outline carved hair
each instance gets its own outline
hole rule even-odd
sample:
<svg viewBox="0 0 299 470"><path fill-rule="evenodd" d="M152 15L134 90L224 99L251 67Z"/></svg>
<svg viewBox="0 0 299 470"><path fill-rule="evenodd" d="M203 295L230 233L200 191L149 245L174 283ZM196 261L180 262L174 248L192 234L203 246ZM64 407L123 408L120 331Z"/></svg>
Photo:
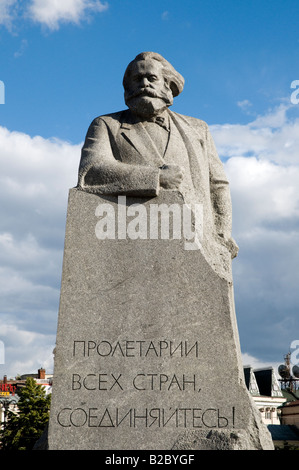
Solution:
<svg viewBox="0 0 299 470"><path fill-rule="evenodd" d="M164 77L168 83L174 98L182 92L184 85L184 79L174 68L170 63L159 54L154 52L143 52L138 54L132 62L130 62L125 72L123 80L123 85L125 90L127 89L128 81L130 77L131 73L132 67L136 62L143 60L155 60L159 61L162 65L164 69L162 69Z"/></svg>

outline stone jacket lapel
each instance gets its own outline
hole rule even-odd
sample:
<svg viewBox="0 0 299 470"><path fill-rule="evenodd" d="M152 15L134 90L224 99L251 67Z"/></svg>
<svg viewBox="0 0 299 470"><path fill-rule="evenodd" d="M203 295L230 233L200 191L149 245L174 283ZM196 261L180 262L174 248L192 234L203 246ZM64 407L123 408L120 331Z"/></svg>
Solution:
<svg viewBox="0 0 299 470"><path fill-rule="evenodd" d="M159 154L156 148L144 127L142 122L135 120L132 118L122 122L116 139L116 144L120 150L121 160L125 163L156 166L160 167L164 164L164 160Z"/></svg>

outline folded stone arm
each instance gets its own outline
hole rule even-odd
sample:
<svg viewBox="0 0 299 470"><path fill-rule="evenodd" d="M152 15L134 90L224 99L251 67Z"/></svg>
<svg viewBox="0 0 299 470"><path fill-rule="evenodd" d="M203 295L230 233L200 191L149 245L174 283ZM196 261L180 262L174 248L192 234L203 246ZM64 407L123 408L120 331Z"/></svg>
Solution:
<svg viewBox="0 0 299 470"><path fill-rule="evenodd" d="M138 196L153 197L158 195L159 189L159 176L160 172L159 168L153 166L128 164L122 162L117 157L117 147L113 148L113 139L109 134L108 128L103 120L97 118L89 127L83 148L79 170L78 187L89 192L103 194L124 194Z"/></svg>

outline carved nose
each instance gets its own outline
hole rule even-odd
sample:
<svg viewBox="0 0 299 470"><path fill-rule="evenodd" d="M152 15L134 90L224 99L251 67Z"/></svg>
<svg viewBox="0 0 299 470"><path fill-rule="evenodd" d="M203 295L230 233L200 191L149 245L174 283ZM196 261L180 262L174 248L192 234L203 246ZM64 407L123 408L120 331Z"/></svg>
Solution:
<svg viewBox="0 0 299 470"><path fill-rule="evenodd" d="M142 86L145 88L149 86L150 86L150 82L149 81L145 76L141 81Z"/></svg>

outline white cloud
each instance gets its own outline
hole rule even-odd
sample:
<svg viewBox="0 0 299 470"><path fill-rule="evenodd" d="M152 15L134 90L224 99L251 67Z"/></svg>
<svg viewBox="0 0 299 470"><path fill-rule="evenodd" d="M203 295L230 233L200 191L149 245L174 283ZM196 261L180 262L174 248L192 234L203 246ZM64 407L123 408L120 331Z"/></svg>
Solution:
<svg viewBox="0 0 299 470"><path fill-rule="evenodd" d="M6 171L0 175L1 186L3 191L8 195L10 200L15 199L20 200L18 195L22 194L22 204L34 201L36 210L42 213L44 208L44 204L58 204L59 199L62 195L66 182L75 183L76 173L73 166L78 166L78 154L80 151L80 145L75 146L68 143L54 139L44 139L38 136L32 138L25 134L17 132L10 132L6 128L0 127L1 159Z"/></svg>
<svg viewBox="0 0 299 470"><path fill-rule="evenodd" d="M288 112L295 106L282 104L263 116L259 116L253 121L246 125L234 124L219 125L211 126L211 129L216 142L219 153L223 158L228 158L238 156L248 156L253 155L260 159L264 159L282 165L299 164L299 118L292 120L288 119Z"/></svg>
<svg viewBox="0 0 299 470"><path fill-rule="evenodd" d="M230 182L234 208L235 229L240 237L259 227L271 224L278 224L281 229L281 224L299 224L299 193L298 189L299 171L299 118L289 119L288 112L293 107L283 104L266 114L245 125L218 125L210 127L219 153L225 164L225 168Z"/></svg>
<svg viewBox="0 0 299 470"><path fill-rule="evenodd" d="M1 319L0 340L4 342L6 363L3 367L8 375L33 371L45 363L51 369L52 351L54 346L59 300L66 210L67 206L68 189L76 185L81 145L74 145L54 139L44 139L38 136L32 138L24 133L11 132L0 126L1 167L5 170L0 174L1 199L6 202L0 206L0 275Z"/></svg>
<svg viewBox="0 0 299 470"><path fill-rule="evenodd" d="M271 363L266 361L264 362L257 358L247 353L243 353L242 356L242 361L244 366L250 366L254 369L273 367L275 371L275 372L277 376L277 368L279 364L277 363Z"/></svg>
<svg viewBox="0 0 299 470"><path fill-rule="evenodd" d="M1 325L1 334L4 338L5 364L0 365L0 370L1 376L6 375L9 377L14 377L18 374L37 373L37 370L41 367L45 368L48 373L53 372L53 344L55 344L55 336L53 335L39 333L27 331L14 324L8 322L7 324Z"/></svg>
<svg viewBox="0 0 299 470"><path fill-rule="evenodd" d="M90 15L107 10L108 6L107 2L103 3L99 0L31 0L28 10L29 15L34 21L42 24L52 30L58 29L61 23L71 23L78 24L87 19Z"/></svg>
<svg viewBox="0 0 299 470"><path fill-rule="evenodd" d="M249 100L245 99L246 100L238 101L237 104L244 112L249 114L249 111L252 106L252 104Z"/></svg>
<svg viewBox="0 0 299 470"><path fill-rule="evenodd" d="M25 0L24 3L17 0L0 0L0 25L4 26L11 32L16 21L22 19L30 19L53 31L58 29L63 24L70 23L78 25L85 21L90 20L93 15L106 11L109 7L108 2L99 0ZM24 50L27 45L26 41L23 41L19 50L15 54L15 58L23 54Z"/></svg>
<svg viewBox="0 0 299 470"><path fill-rule="evenodd" d="M239 237L247 236L258 228L271 225L271 229L281 230L283 223L289 229L299 225L299 193L298 189L299 173L299 118L288 119L288 111L292 108L283 104L270 112L245 125L218 125L211 128L220 156L225 162L225 169L230 182L234 209L234 228Z"/></svg>
<svg viewBox="0 0 299 470"><path fill-rule="evenodd" d="M15 16L15 10L17 7L17 0L1 0L0 3L0 24L4 25L7 29L11 30L13 20Z"/></svg>
<svg viewBox="0 0 299 470"><path fill-rule="evenodd" d="M26 39L22 39L21 42L19 49L14 53L14 57L17 58L21 57L24 53L24 52L28 46L28 41Z"/></svg>
<svg viewBox="0 0 299 470"><path fill-rule="evenodd" d="M273 223L281 223L291 221L299 220L299 193L298 189L299 173L299 165L282 166L263 159L261 160L256 157L232 157L225 164L226 172L231 184L232 197L234 201L234 211L238 212L238 218L234 228L238 233L246 231L247 233L258 226Z"/></svg>

